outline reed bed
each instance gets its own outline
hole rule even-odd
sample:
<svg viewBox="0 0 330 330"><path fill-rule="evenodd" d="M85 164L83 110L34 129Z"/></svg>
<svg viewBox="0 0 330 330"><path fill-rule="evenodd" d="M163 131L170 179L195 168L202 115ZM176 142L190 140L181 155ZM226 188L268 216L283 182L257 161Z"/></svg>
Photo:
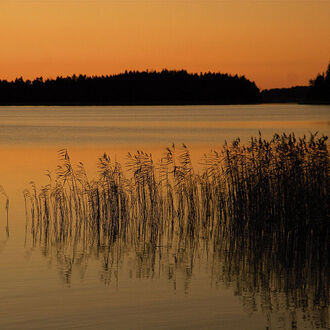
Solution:
<svg viewBox="0 0 330 330"><path fill-rule="evenodd" d="M101 245L101 238L116 239L117 235L124 237L130 234L130 228L135 227L139 235L135 238L139 241L142 235L147 235L151 244L158 244L158 234L165 230L177 230L181 233L186 232L193 236L196 228L200 224L208 230L202 234L208 236L217 233L217 237L226 230L229 235L234 231L248 232L255 231L262 233L269 230L273 232L312 228L322 234L329 221L329 158L326 141L328 137L295 138L294 134L275 135L270 141L253 137L248 145L241 145L238 138L231 145L225 144L220 151L210 151L202 160L204 167L201 173L196 173L193 168L188 148L184 145L178 151L174 145L167 148L159 163L155 164L151 154L139 151L135 154L128 154L124 172L119 162L112 162L107 153L98 159L99 177L95 180L89 180L82 162L74 167L66 150L59 151L61 163L57 169L55 179L49 174L49 184L37 190L33 182L31 190L24 190L25 202L33 228L51 230L57 235L57 239L61 240L81 232L95 232Z"/></svg>
<svg viewBox="0 0 330 330"><path fill-rule="evenodd" d="M213 282L221 282L236 287L236 293L248 299L247 305L254 306L256 292L261 297L263 309L268 313L276 306L294 307L303 310L304 316L313 327L329 325L326 311L329 305L329 281L327 276L329 268L329 158L326 137L315 134L298 138L293 134L276 135L268 141L259 136L243 146L238 138L231 144L226 144L218 151L210 151L201 159L202 170L198 173L193 168L188 147L182 145L179 149L174 145L167 148L159 161L155 162L151 154L140 151L128 155L124 167L105 154L98 160L98 177L93 180L89 179L82 163L74 167L66 150L59 151L61 162L54 177L49 173L49 184L38 189L33 182L30 189L24 191L27 235L31 237L33 246L40 245L45 255L55 255L58 262L63 264L63 277L69 284L73 267L77 264L82 273L86 270L88 259L94 256L102 261L101 279L109 283L113 274L118 277L119 265L127 255L134 253L137 277L151 277L160 272L165 272L169 279L174 278L177 271L184 273L186 291L193 272L194 265L199 259L207 260ZM283 293L285 303L278 301ZM295 323L295 315L291 314L291 321ZM316 312L316 321L311 319Z"/></svg>

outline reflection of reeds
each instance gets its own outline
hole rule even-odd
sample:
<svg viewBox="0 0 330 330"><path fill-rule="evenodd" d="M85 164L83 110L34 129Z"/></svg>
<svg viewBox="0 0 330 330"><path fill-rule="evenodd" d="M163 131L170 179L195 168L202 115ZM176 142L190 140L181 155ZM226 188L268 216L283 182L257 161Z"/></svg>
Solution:
<svg viewBox="0 0 330 330"><path fill-rule="evenodd" d="M154 276L156 265L168 273L168 278L174 278L176 270L181 269L185 274L187 286L196 260L201 253L212 266L212 278L235 284L239 295L260 293L265 307L280 303L275 301L283 293L286 298L286 305L309 312L313 310L321 310L320 325L329 324L323 310L329 306L328 258L329 184L329 161L326 138L313 135L308 139L283 134L275 136L269 141L253 137L248 145L241 145L238 138L231 145L225 144L220 151L212 151L203 158L204 168L200 175L194 172L187 146L177 149L174 145L166 149L159 163L155 165L152 155L141 151L128 155L125 171L105 153L98 161L99 175L97 180L89 180L82 164L73 167L66 149L60 151L61 164L58 168L56 178L50 177L50 183L39 190L32 183L32 190L24 192L27 215L34 245L41 244L45 254L52 254L54 250L58 261L65 265L64 277L69 283L73 265L81 265L80 269L86 269L88 258L93 255L102 260L102 278L108 283L110 274L118 274L119 261L130 251L135 251L137 276Z"/></svg>

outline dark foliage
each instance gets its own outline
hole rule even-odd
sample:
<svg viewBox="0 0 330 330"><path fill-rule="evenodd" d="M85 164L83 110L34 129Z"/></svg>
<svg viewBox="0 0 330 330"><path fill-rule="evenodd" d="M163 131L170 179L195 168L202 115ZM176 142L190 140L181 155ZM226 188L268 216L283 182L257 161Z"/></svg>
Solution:
<svg viewBox="0 0 330 330"><path fill-rule="evenodd" d="M150 71L131 71L120 74L107 76L96 76L90 77L83 75L43 80L41 77L31 81L20 78L12 82L0 81L0 104L78 104L132 105L137 104L224 104L255 103L259 101L259 90L254 83L242 76L214 73L191 74L184 70L178 71L164 70L160 72Z"/></svg>
<svg viewBox="0 0 330 330"><path fill-rule="evenodd" d="M316 75L318 76L314 79L310 80L310 88L308 92L307 99L309 101L321 103L330 104L330 62L329 64L326 72Z"/></svg>
<svg viewBox="0 0 330 330"><path fill-rule="evenodd" d="M297 86L289 88L285 88L264 90L261 93L261 102L266 103L289 103L291 102L296 103L319 104L330 104L330 63L329 63L327 71L321 74L318 74L316 78L310 80L310 86Z"/></svg>
<svg viewBox="0 0 330 330"><path fill-rule="evenodd" d="M306 95L308 94L309 87L307 86L294 86L296 87L286 88L280 88L262 90L261 95L262 102L267 103L298 103L302 102L306 99Z"/></svg>

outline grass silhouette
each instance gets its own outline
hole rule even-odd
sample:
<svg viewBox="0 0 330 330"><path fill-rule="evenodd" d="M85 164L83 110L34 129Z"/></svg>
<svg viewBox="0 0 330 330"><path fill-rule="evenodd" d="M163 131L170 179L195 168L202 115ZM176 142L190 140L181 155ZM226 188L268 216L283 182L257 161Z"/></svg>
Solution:
<svg viewBox="0 0 330 330"><path fill-rule="evenodd" d="M238 138L231 144L225 144L221 150L208 152L202 159L203 170L198 174L193 168L188 148L184 145L178 149L174 144L165 150L162 158L156 164L151 155L142 151L128 155L124 168L105 154L98 160L99 177L93 181L89 179L82 163L74 167L66 150L59 151L61 163L57 168L56 177L49 176L49 184L39 189L32 182L32 189L24 191L27 213L27 227L34 246L41 245L45 255L56 256L59 263L63 265L63 278L69 285L74 266L86 271L88 260L94 256L102 263L101 279L108 284L114 274L118 274L120 262L130 253L134 254L137 277L155 277L157 267L167 274L169 280L173 279L179 271L184 274L186 292L196 263L200 259L206 260L213 283L221 282L233 287L247 308L253 310L257 304L257 295L262 300L261 307L268 316L275 310L295 308L288 318L294 327L296 320L296 310L301 310L309 327L328 327L327 309L329 305L328 256L329 224L329 158L327 146L327 137L313 134L309 137L296 138L293 134L276 135L270 140L264 140L261 135L243 146Z"/></svg>

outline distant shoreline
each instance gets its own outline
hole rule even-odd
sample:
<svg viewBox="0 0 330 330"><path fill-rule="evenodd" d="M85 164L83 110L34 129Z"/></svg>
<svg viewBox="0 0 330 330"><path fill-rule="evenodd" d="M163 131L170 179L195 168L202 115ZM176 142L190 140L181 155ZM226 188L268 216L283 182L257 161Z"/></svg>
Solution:
<svg viewBox="0 0 330 330"><path fill-rule="evenodd" d="M322 102L306 102L284 101L274 101L270 102L266 102L246 103L115 103L117 104L111 103L10 103L4 104L0 103L0 107L9 106L23 106L21 107L28 106L70 106L75 107L75 106L79 107L90 106L119 106L117 107L124 106L211 106L242 105L258 105L285 104L310 105L330 105L330 103Z"/></svg>
<svg viewBox="0 0 330 330"><path fill-rule="evenodd" d="M227 105L251 105L268 104L272 103L259 102L261 103L20 103L0 104L0 106L206 106ZM277 103L282 103L281 101ZM285 102L288 103L290 102Z"/></svg>
<svg viewBox="0 0 330 330"><path fill-rule="evenodd" d="M19 78L13 81L0 80L0 105L6 106L13 105L17 106L22 105L93 106L107 106L180 105L227 105L281 103L288 103L324 105L330 104L330 64L327 73L319 74L315 79L310 81L310 86L294 86L290 88L279 88L260 90L253 81L248 80L244 75L240 76L220 73L219 72L189 73L185 70L141 71L129 71L119 74L104 76L96 76L76 75L44 80L41 76L32 81Z"/></svg>
<svg viewBox="0 0 330 330"><path fill-rule="evenodd" d="M0 81L0 104L7 105L42 105L46 104L54 105L141 105L208 104L245 104L258 103L260 99L260 90L255 84L243 76L207 72L198 74L188 72L184 70L176 71L164 70L160 72L152 71L132 71L110 76L97 76L89 77L85 75L66 77L59 77L45 80L41 77L31 81L19 78L14 81Z"/></svg>

